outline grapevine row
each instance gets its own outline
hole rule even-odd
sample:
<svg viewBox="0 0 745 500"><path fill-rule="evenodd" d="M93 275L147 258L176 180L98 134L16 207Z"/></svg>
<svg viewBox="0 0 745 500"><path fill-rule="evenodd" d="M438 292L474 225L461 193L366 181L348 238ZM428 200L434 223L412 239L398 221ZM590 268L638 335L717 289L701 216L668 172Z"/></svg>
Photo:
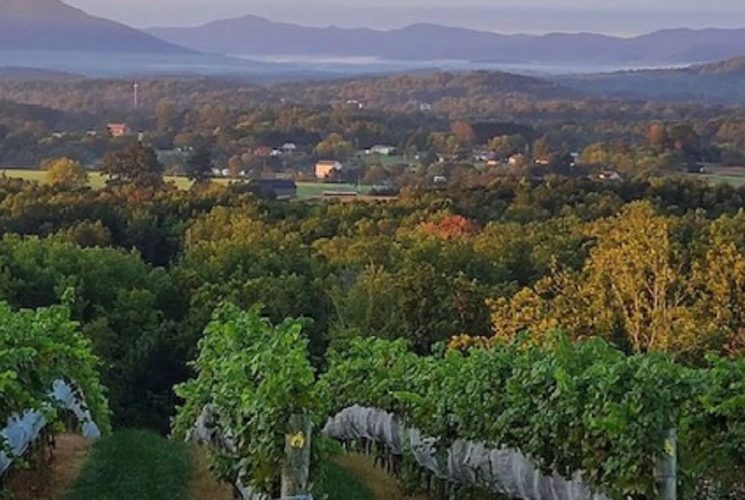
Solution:
<svg viewBox="0 0 745 500"><path fill-rule="evenodd" d="M745 361L710 358L705 366L688 367L661 353L629 355L599 339L571 343L559 334L541 347L522 340L507 345L446 351L426 357L415 354L406 342L375 339L355 339L330 351L323 374L315 378L299 322L288 321L276 327L261 319L258 308L244 313L231 305L219 310L202 341L196 379L178 388L186 403L180 411L176 429L185 433L208 404L219 417L219 424L230 433L236 448L221 455L223 472L269 494L276 491L287 421L292 413L312 414L319 429L327 418L356 405L394 413L407 427L436 438L433 447L446 451L458 440L484 444L487 448L520 450L545 474L580 478L594 490L613 498L656 498L659 494L658 463L666 451L666 436L676 428L679 440L679 489L685 497L737 498L745 489Z"/></svg>
<svg viewBox="0 0 745 500"><path fill-rule="evenodd" d="M24 449L27 440L36 437L41 427L52 425L65 419L65 412L71 412L78 421L84 434L93 437L110 429L108 405L98 372L99 360L93 355L90 342L80 332L77 324L70 319L69 309L65 306L15 311L5 303L0 303L0 423L0 432L0 451L0 464L4 470L12 460L19 459L18 449ZM15 438L15 446L11 446L11 437Z"/></svg>

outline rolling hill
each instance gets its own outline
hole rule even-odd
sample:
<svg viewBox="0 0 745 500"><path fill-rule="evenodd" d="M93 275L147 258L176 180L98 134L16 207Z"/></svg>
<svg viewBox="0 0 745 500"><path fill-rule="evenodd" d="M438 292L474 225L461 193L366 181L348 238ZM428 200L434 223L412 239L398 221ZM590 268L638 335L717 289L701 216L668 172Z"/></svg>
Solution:
<svg viewBox="0 0 745 500"><path fill-rule="evenodd" d="M58 0L0 0L0 50L25 51L70 51L102 53L190 54L191 50L177 46L122 24L89 15Z"/></svg>
<svg viewBox="0 0 745 500"><path fill-rule="evenodd" d="M745 104L745 55L715 63L694 65L684 68L672 69L628 71L588 75L573 75L560 77L553 79L558 83L592 95L628 99L660 100L665 101L693 101L711 104Z"/></svg>

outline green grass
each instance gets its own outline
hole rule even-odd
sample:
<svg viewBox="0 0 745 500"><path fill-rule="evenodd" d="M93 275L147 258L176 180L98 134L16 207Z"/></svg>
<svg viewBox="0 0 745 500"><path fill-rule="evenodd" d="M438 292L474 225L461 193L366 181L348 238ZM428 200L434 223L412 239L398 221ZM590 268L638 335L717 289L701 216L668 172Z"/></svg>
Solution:
<svg viewBox="0 0 745 500"><path fill-rule="evenodd" d="M737 188L742 187L745 183L745 167L737 166L715 166L709 165L705 174L689 174L690 177L701 180L705 180L713 185L722 184L728 184Z"/></svg>
<svg viewBox="0 0 745 500"><path fill-rule="evenodd" d="M95 446L74 486L64 500L171 500L188 498L188 492L192 470L192 458L190 450L182 443L170 441L148 431L123 430L101 440Z"/></svg>
<svg viewBox="0 0 745 500"><path fill-rule="evenodd" d="M324 192L328 191L339 192L356 192L360 194L367 194L370 190L365 186L357 186L353 184L330 184L306 182L298 182L298 198L305 199L322 197Z"/></svg>
<svg viewBox="0 0 745 500"><path fill-rule="evenodd" d="M364 186L357 187L355 184L328 184L308 182L298 182L298 198L303 199L320 198L325 191L353 191L363 195L369 193L369 188ZM5 174L7 177L42 183L45 183L45 172L40 170L26 169L5 168L0 170L0 175ZM92 188L96 189L100 189L104 187L106 183L106 177L97 172L93 172L89 174L89 183ZM183 177L166 177L166 182L173 182L180 189L188 190L192 183L187 179ZM227 179L217 179L214 181L225 185L231 181Z"/></svg>
<svg viewBox="0 0 745 500"><path fill-rule="evenodd" d="M343 468L333 463L328 462L325 466L325 475L322 484L320 488L322 495L327 495L327 500L375 500L373 493L355 476Z"/></svg>

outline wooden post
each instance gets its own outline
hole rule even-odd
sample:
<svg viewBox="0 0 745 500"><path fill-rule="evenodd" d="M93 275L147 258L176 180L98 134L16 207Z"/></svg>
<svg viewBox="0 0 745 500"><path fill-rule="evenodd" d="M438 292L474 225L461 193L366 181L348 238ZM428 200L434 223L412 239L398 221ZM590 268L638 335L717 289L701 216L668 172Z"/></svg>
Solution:
<svg viewBox="0 0 745 500"><path fill-rule="evenodd" d="M663 453L658 463L658 478L660 485L660 500L677 500L677 433L675 429L670 429L664 442Z"/></svg>
<svg viewBox="0 0 745 500"><path fill-rule="evenodd" d="M310 416L306 415L291 415L285 441L285 460L283 466L281 484L281 498L290 498L308 494L310 470L312 424Z"/></svg>

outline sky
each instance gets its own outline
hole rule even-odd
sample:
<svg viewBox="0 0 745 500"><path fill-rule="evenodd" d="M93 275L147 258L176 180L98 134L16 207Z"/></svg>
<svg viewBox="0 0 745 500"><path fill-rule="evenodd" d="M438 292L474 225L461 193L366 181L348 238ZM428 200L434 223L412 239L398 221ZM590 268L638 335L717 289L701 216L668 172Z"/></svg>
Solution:
<svg viewBox="0 0 745 500"><path fill-rule="evenodd" d="M734 28L745 27L745 3L741 0L709 0L704 3L699 0L563 0L279 0L63 0L93 14L121 21L136 27L167 26L194 26L213 20L250 14L264 16L273 20L313 26L370 27L384 29L394 28L417 22L429 22L505 33L594 32L618 35L632 35L661 29L683 27L698 28L711 27Z"/></svg>

